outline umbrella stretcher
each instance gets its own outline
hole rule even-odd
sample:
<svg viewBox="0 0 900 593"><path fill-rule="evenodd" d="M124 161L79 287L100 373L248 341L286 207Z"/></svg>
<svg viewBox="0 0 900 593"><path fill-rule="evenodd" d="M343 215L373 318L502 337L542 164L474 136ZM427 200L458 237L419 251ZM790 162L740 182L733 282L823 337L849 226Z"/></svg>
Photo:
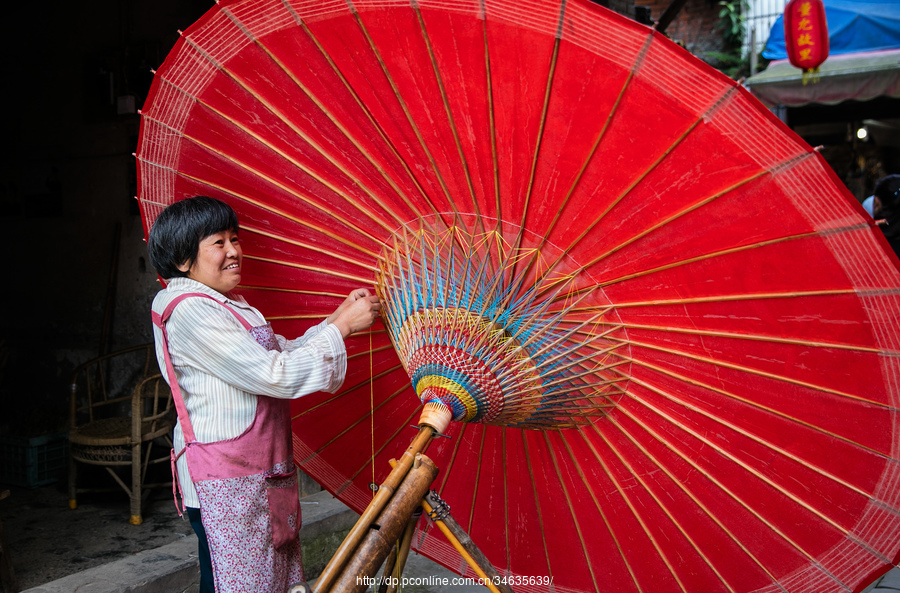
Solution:
<svg viewBox="0 0 900 593"><path fill-rule="evenodd" d="M302 469L356 511L364 512L391 459L401 459L424 403L441 401L453 418L427 451L440 472L432 485L499 575L522 578L516 592L549 590L526 579L547 578L558 592L789 592L858 591L896 563L900 549L900 266L877 229L820 156L741 87L650 29L584 0L345 0L223 0L185 32L157 73L143 111L138 154L139 202L147 230L165 205L192 195L210 195L230 203L239 214L245 263L240 290L285 335L298 335L359 286L374 286L387 305L381 325L348 340L348 375L340 394L313 394L294 402L294 457ZM478 576L440 531L422 517L409 535L411 548L466 576Z"/></svg>

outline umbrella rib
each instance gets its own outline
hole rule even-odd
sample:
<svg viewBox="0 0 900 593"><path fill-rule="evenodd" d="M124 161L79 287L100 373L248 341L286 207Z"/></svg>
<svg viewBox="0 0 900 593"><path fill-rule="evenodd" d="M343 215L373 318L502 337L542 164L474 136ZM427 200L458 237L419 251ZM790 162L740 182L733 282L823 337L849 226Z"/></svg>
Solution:
<svg viewBox="0 0 900 593"><path fill-rule="evenodd" d="M456 440L449 462L443 472L443 476L439 488L437 489L439 494L442 494L449 478L451 472L455 466L456 459L460 448L465 431L470 424L462 422L460 431L455 440Z"/></svg>
<svg viewBox="0 0 900 593"><path fill-rule="evenodd" d="M763 169L742 179L721 191L705 198L661 221L642 232L622 242L585 264L584 269L592 266L634 242L646 237L659 229L741 187L775 171L782 171L807 158L814 153L804 153L787 159L777 165ZM685 134L676 141L659 160L634 183L627 189L613 205L622 199L672 150L702 121L706 120L710 115L735 93L738 87L736 86L728 90L701 118L697 120ZM581 238L601 221L598 219L582 234ZM605 213L600 218L602 219Z"/></svg>
<svg viewBox="0 0 900 593"><path fill-rule="evenodd" d="M644 367L686 383L691 384L724 396L728 398L805 427L831 438L835 439L888 460L893 463L898 463L898 460L885 453L872 448L808 422L799 419L777 410L700 381L692 379L666 369L641 360L631 359L634 364ZM777 447L765 440L755 436L750 433L744 435L760 443L835 482L866 497L871 498L873 494L849 483L816 466ZM744 431L700 410L694 410L714 420L743 434ZM681 400L672 400L686 407L693 409L689 404Z"/></svg>
<svg viewBox="0 0 900 593"><path fill-rule="evenodd" d="M725 302L747 300L770 299L825 296L856 295L864 296L886 294L900 294L900 289L892 288L886 289L842 289L824 290L796 291L777 293L753 293L729 295L724 295L652 301L640 301L617 303L614 308L648 307L717 302Z"/></svg>
<svg viewBox="0 0 900 593"><path fill-rule="evenodd" d="M365 414L355 421L349 424L340 432L335 435L313 452L314 453L302 462L305 463L316 455L320 455L323 450L329 447L351 430L359 425L364 421L374 415L374 412L379 410L393 399L405 391L406 387L405 385L385 399L371 410L367 410Z"/></svg>
<svg viewBox="0 0 900 593"><path fill-rule="evenodd" d="M450 106L445 87L428 33L418 3L413 0L412 6L417 18L422 36L433 68L436 82L439 88L446 115L448 120L460 161L464 172L472 203L478 223L482 225L483 230L482 214L478 205L470 170L462 148L456 124Z"/></svg>
<svg viewBox="0 0 900 593"><path fill-rule="evenodd" d="M547 543L545 526L543 520L537 486L534 474L534 469L530 463L531 459L527 439L526 430L521 432L525 458L527 460L525 464L528 470L537 513L538 524L538 528L541 534L543 549L547 566L547 575L552 583L553 576L549 554L549 549Z"/></svg>
<svg viewBox="0 0 900 593"><path fill-rule="evenodd" d="M291 417L291 419L295 420L312 412L324 406L331 404L352 391L369 385L369 382L382 378L399 369L402 369L402 365L398 364L374 376L365 379L353 386L343 390L339 393L316 405L306 409Z"/></svg>
<svg viewBox="0 0 900 593"><path fill-rule="evenodd" d="M811 564L841 587L849 592L850 588L829 571L811 554L804 550L801 546L764 517L749 504L696 463L690 456L684 453L657 433L645 423L632 414L625 413L650 434L713 483L723 492L760 521L792 547L809 560ZM673 425L678 426L696 438L711 446L715 450L719 451L718 447L679 423ZM665 414L640 399L633 394L628 393L634 400L652 410L664 418L668 418Z"/></svg>
<svg viewBox="0 0 900 593"><path fill-rule="evenodd" d="M623 190L620 195L616 198L581 232L548 268L545 274L556 267L571 250L586 236L603 221L609 212L623 200L664 160L685 140L698 125L705 121L731 97L735 94L739 85L735 85L723 92L693 123L688 126L670 146ZM596 263L635 239L631 239L626 243L617 247L613 250L596 258L589 264L581 267L584 269ZM544 289L545 293L555 282ZM648 39L647 47L649 47L649 41L652 37Z"/></svg>
<svg viewBox="0 0 900 593"><path fill-rule="evenodd" d="M375 457L381 454L384 449L394 442L402 430L409 427L415 417L420 411L416 409L399 427L390 437L386 439L379 449L375 453ZM345 489L349 487L358 476L365 470L371 467L371 460L367 460L358 470L348 477L345 483L335 490L335 496L339 496Z"/></svg>
<svg viewBox="0 0 900 593"><path fill-rule="evenodd" d="M272 53L268 47L255 37L251 37L256 44L297 86L354 146L378 172L410 209L414 213L416 209L396 183L347 129L332 112L287 66ZM342 82L351 93L359 106L399 160L399 156L384 136L383 132L375 122L368 111L362 105L358 97L350 87L346 80L303 21L286 0L282 0L282 4L291 15L297 25L301 27L323 55ZM424 197L424 193L407 168L406 170L414 184ZM237 21L226 7L224 10L229 17ZM327 158L327 154L320 150L321 154ZM388 207L381 205L388 211ZM396 215L392 213L396 220Z"/></svg>
<svg viewBox="0 0 900 593"><path fill-rule="evenodd" d="M142 159L140 160L145 164L169 171L190 180L227 194L245 202L253 205L329 237L367 255L372 255L368 250L342 237L330 230L313 225L283 211L275 208L209 180L204 179ZM314 208L321 210L365 237L371 237L370 233L358 227L354 224L321 207L317 204L281 184L260 175L260 179L265 179L299 200L308 204ZM157 121L160 125L172 129L167 125ZM150 116L142 116L150 121ZM175 133L181 134L175 130L171 129Z"/></svg>
<svg viewBox="0 0 900 593"><path fill-rule="evenodd" d="M529 179L523 206L519 233L514 245L518 247L521 243L530 202L532 195L537 166L542 145L555 73L566 8L567 0L561 0L560 9L554 41L547 78L540 122L536 140L536 144L529 174Z"/></svg>
<svg viewBox="0 0 900 593"><path fill-rule="evenodd" d="M632 399L705 444L749 473L820 519L827 525L882 562L892 565L891 561L875 550L865 542L822 512L768 477L708 439L667 414L662 410L631 392L625 392ZM678 401L675 397L664 390L645 381L631 377L632 381L672 401Z"/></svg>
<svg viewBox="0 0 900 593"><path fill-rule="evenodd" d="M757 242L750 244L725 249L677 261L667 264L618 277L598 283L599 288L604 288L613 284L664 271L681 266L722 256L777 244L789 241L809 238L821 234L815 231L811 231ZM864 224L858 227L863 228Z"/></svg>
<svg viewBox="0 0 900 593"><path fill-rule="evenodd" d="M244 259L248 259L258 261L319 273L338 278L342 278L366 284L372 280L370 278L341 273L337 271L323 267L313 266L258 256L243 254Z"/></svg>
<svg viewBox="0 0 900 593"><path fill-rule="evenodd" d="M402 226L403 220L389 208L370 190L359 180L354 178L336 162L315 142L298 128L292 121L279 111L238 76L216 60L207 52L188 37L183 36L187 43L227 77L256 99L264 108L290 127L292 131L351 179L358 186L387 212ZM366 211L357 201L353 200L313 171L267 142L261 137L232 118L214 108L167 80L163 79L167 83L234 126L296 167L338 195L348 204L389 232L391 228L370 211ZM224 153L208 146L208 149L239 165L238 159L226 157ZM269 178L248 166L242 167L268 180ZM205 145L181 131L182 135L201 146ZM238 27L247 34L246 28Z"/></svg>
<svg viewBox="0 0 900 593"><path fill-rule="evenodd" d="M576 470L591 498L595 507L612 539L621 558L635 586L639 593L643 591L637 578L637 574L630 564L606 514L595 493L593 487L589 482L581 467L581 461L575 455L563 431L559 431L561 437L564 445L569 456L572 461L572 465ZM604 470L612 481L613 479L604 465ZM576 431L587 441L582 431Z"/></svg>
<svg viewBox="0 0 900 593"><path fill-rule="evenodd" d="M257 290L280 292L300 294L315 296L325 296L337 298L346 298L346 294L332 292L318 291L314 291L299 289L290 289L281 287L277 287L257 285L248 285L240 284L241 288Z"/></svg>
<svg viewBox="0 0 900 593"><path fill-rule="evenodd" d="M655 502L674 526L683 536L694 550L728 590L736 593L734 588L719 571L693 538L659 497L652 490L642 476L624 456L620 450L595 427L595 431L613 453ZM624 433L626 437L633 442L634 440L614 418L610 418L611 423ZM656 466L662 469L657 463Z"/></svg>
<svg viewBox="0 0 900 593"><path fill-rule="evenodd" d="M486 10L485 4L485 0L479 0L481 14L483 38L485 54L487 103L490 128L492 162L494 183L494 191L497 225L498 230L502 237L502 212L500 196L499 167L496 142L496 135L493 93L490 54L488 42Z"/></svg>
<svg viewBox="0 0 900 593"><path fill-rule="evenodd" d="M587 548L584 535L573 505L572 498L564 482L558 460L551 443L547 431L542 431L553 465L559 484L563 491L566 500L566 504L573 522L575 526L582 552L591 577L595 592L599 593L600 590L591 560ZM561 438L563 438L561 431L557 431Z"/></svg>
<svg viewBox="0 0 900 593"><path fill-rule="evenodd" d="M292 239L276 234L267 232L255 227L251 227L246 225L241 225L240 232L247 231L260 235L285 243L323 254L338 260L363 268L367 271L375 271L377 266L361 262L352 258L331 250L326 249L319 245L315 245ZM381 256L376 256L377 260Z"/></svg>
<svg viewBox="0 0 900 593"><path fill-rule="evenodd" d="M779 381L848 399L876 406L894 412L900 411L896 408L888 404L856 395L795 379L774 373L767 372L736 364L730 363L692 354L678 350L629 339L624 339L611 336L609 339L619 341L635 346L666 353L701 362L738 371ZM611 353L616 356L623 356L615 352Z"/></svg>
<svg viewBox="0 0 900 593"><path fill-rule="evenodd" d="M477 457L477 466L475 472L475 483L473 487L472 498L466 533L471 534L472 532L474 521L474 514L476 507L476 502L479 488L481 469L484 456L484 445L486 433L485 427L482 427L481 436Z"/></svg>
<svg viewBox="0 0 900 593"><path fill-rule="evenodd" d="M713 337L740 339L756 341L823 348L827 348L893 355L900 355L899 351L887 351L874 347L851 344L847 343L827 342L786 338L782 338L760 334L747 334L731 332L692 329L688 328L672 327L598 321L597 325L614 325L618 327L629 329L655 331ZM578 320L562 320L561 323L576 323ZM592 335L588 333L579 331L574 333Z"/></svg>
<svg viewBox="0 0 900 593"><path fill-rule="evenodd" d="M377 49L365 25L351 0L346 0L350 11L366 40L372 52L380 66L395 96L403 111L407 121L419 142L430 164L450 206L454 214L454 218L458 217L459 213L451 196L449 190L433 156L426 143L407 106L380 53Z"/></svg>
<svg viewBox="0 0 900 593"><path fill-rule="evenodd" d="M784 587L776 582L776 578L756 555L751 552L730 529L728 529L716 515L686 487L682 481L676 478L674 474L636 439L633 435L624 429L619 422L613 421L613 425L623 433L635 446L676 484L682 492L692 500L745 554L767 574L781 591L785 591ZM662 444L667 445L660 436L650 430L646 425L633 415L630 411L623 409L622 412L634 421ZM679 451L672 450L680 457L685 458ZM696 465L692 464L695 469L702 472Z"/></svg>
<svg viewBox="0 0 900 593"><path fill-rule="evenodd" d="M688 593L687 589L678 576L663 548L651 532L645 520L637 510L635 506L618 479L614 476L606 462L599 453L594 445L583 431L579 431L583 439L588 446L595 458L602 466L605 472L612 482L616 490L622 498L634 517L640 525L642 530L677 583L683 593ZM605 442L608 442L602 435L595 424L590 425Z"/></svg>
<svg viewBox="0 0 900 593"><path fill-rule="evenodd" d="M296 13L286 0L282 0L283 3L316 47L353 98L360 110L364 114L401 165L409 178L425 201L431 208L433 214L437 215L439 211L423 188L405 160L401 157L393 143L388 139L387 135L364 104L355 90L312 32ZM356 140L347 132L347 137L355 144ZM403 192L397 189L399 195L404 196ZM394 187L395 183L390 180L388 182ZM361 151L369 158L367 151ZM412 208L413 212L417 212L417 208ZM374 162L372 164L381 170ZM314 102L319 101L311 97ZM355 10L352 5L350 9Z"/></svg>
<svg viewBox="0 0 900 593"><path fill-rule="evenodd" d="M581 181L584 174L606 133L623 97L633 78L639 69L650 46L652 39L652 35L648 35L636 59L633 67L629 72L605 121L574 180L543 237L539 249L549 240L549 236L560 219L565 208Z"/></svg>
<svg viewBox="0 0 900 593"><path fill-rule="evenodd" d="M503 473L504 528L506 552L506 566L508 570L511 565L510 537L509 502L508 467L506 463L502 463ZM501 436L502 458L504 460L508 459L507 452L507 430L501 428Z"/></svg>

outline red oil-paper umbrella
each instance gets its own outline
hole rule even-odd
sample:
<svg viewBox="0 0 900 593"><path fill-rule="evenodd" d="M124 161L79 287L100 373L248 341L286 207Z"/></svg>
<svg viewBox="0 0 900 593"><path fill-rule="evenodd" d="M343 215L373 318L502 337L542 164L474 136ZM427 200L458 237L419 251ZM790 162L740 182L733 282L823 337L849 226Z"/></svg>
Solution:
<svg viewBox="0 0 900 593"><path fill-rule="evenodd" d="M285 335L294 336L326 315L356 286L374 286L387 303L382 324L348 340L349 371L340 394L312 394L293 403L294 457L304 470L358 512L410 442L423 401L441 401L455 418L427 452L441 470L433 486L493 565L520 591L785 592L857 591L896 563L900 542L900 359L898 263L879 232L822 159L740 86L652 30L584 0L380 0L376 1L224 0L185 32L157 73L143 115L138 160L140 204L147 230L162 206L198 193L221 198L238 210L245 261L241 290ZM422 519L412 548L455 570L472 574L440 532Z"/></svg>
<svg viewBox="0 0 900 593"><path fill-rule="evenodd" d="M822 0L790 0L784 10L784 23L786 47L790 63L794 66L803 70L803 80L805 85L810 77L815 78L819 67L827 58L829 53L829 38L825 8Z"/></svg>

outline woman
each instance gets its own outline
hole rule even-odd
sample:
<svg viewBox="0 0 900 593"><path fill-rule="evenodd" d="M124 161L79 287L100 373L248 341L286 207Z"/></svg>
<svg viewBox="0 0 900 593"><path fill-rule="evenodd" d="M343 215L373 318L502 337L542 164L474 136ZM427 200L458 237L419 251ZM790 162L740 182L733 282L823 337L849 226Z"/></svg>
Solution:
<svg viewBox="0 0 900 593"><path fill-rule="evenodd" d="M341 386L346 370L345 337L371 326L380 311L380 301L365 289L354 290L332 315L293 342L274 334L260 313L231 292L241 280L242 253L236 214L225 202L201 196L177 202L161 212L149 234L148 249L151 262L168 286L155 297L152 307L157 357L173 392L179 417L174 434L173 459L183 503L200 542L201 592L239 592L285 591L289 584L303 579L298 533L300 522L296 469L292 461L289 400L318 391L336 392Z"/></svg>

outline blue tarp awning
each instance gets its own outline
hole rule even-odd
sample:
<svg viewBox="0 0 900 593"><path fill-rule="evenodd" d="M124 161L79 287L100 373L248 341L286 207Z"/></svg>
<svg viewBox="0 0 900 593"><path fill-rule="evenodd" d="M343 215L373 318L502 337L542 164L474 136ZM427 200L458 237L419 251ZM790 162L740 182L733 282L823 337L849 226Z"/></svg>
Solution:
<svg viewBox="0 0 900 593"><path fill-rule="evenodd" d="M900 0L823 0L826 12L826 18L829 32L830 56L900 48ZM783 20L783 14L776 21L772 28L762 56L771 60L787 59Z"/></svg>

